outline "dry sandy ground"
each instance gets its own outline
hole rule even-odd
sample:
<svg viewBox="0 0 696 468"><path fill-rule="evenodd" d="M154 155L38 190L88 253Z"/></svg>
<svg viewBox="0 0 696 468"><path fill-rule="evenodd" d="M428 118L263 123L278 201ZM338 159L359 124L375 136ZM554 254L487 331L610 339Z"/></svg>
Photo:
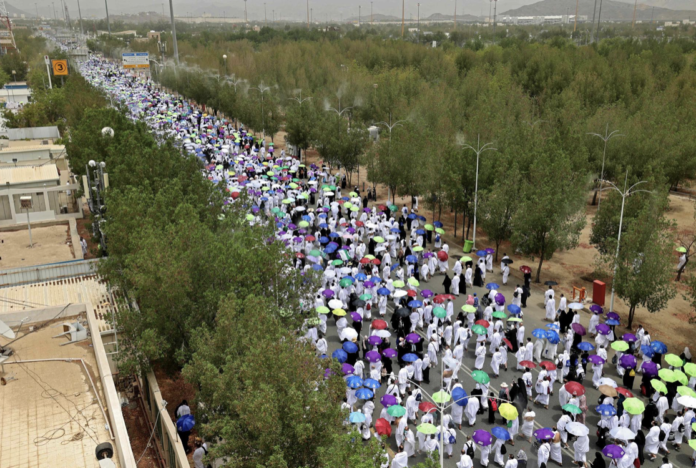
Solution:
<svg viewBox="0 0 696 468"><path fill-rule="evenodd" d="M587 298L592 298L592 282L587 280L593 277L595 267L597 252L589 243L589 239L596 207L591 205L592 194L588 194L587 203L587 224L581 235L579 246L575 249L556 253L550 261L545 261L542 268L541 281L554 280L560 284L555 289L568 297L572 294L573 286L586 288ZM670 301L666 308L655 314L651 314L645 309L637 309L633 327L642 324L650 333L653 339L658 339L668 344L670 350L680 354L685 345L696 350L696 326L687 322L692 311L689 303L683 296L687 289L681 284L677 284L677 297ZM670 208L666 216L676 222L678 232L693 231L694 223L695 201L680 195L670 195ZM461 248L463 243L462 230L462 215L458 216L457 237L454 236L454 214L444 209L439 219L444 224L447 234L445 238L449 245ZM510 245L501 245L500 252L507 252L514 260L516 268L512 268L512 275L522 280L522 276L518 269L521 264L531 265L535 272L538 262L512 253ZM622 317L622 323L627 323L628 307L616 297L613 309ZM477 233L477 248L496 247L487 240L486 234L479 229ZM387 191L386 187L377 186L377 201L387 201ZM400 207L404 204L411 206L410 198L396 197L395 203ZM308 162L316 162L320 159L315 151L309 150ZM433 214L421 204L419 212L431 220ZM605 307L609 305L611 285L607 284ZM361 167L360 176L360 188L366 179L366 171ZM358 184L357 174L353 174L353 186ZM674 253L675 277L678 254ZM435 210L435 220L439 213Z"/></svg>
<svg viewBox="0 0 696 468"><path fill-rule="evenodd" d="M0 269L8 269L43 264L72 260L75 258L71 247L68 243L70 237L68 222L64 224L44 227L31 227L33 247L29 249L29 237L27 229L20 229L13 231L4 231L0 233Z"/></svg>

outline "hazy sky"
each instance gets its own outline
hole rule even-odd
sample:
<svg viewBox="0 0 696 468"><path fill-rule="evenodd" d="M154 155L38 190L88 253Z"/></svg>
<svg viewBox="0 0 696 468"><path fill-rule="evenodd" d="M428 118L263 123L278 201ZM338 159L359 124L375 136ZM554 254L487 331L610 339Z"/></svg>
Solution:
<svg viewBox="0 0 696 468"><path fill-rule="evenodd" d="M371 5L375 14L401 15L402 0L323 0L310 0L309 4L315 21L339 20L341 15L345 18L358 15L358 6L362 6L362 15L366 20L369 16ZM207 13L216 16L244 17L244 0L174 0L175 16L184 16ZM265 4L269 20L274 9L277 19L306 20L306 0L266 0ZM168 15L168 0L157 1L147 0L108 0L110 14L129 14L147 11L155 11L161 13L163 5ZM434 13L453 14L456 0L421 0L420 13L422 18ZM488 15L490 0L457 0L457 14ZM83 18L105 17L104 0L80 0ZM53 17L53 2L59 18L63 16L60 11L60 1L37 0L39 15ZM247 5L249 19L264 20L264 0L248 0ZM498 5L498 13L527 4L534 3L538 0L499 0ZM640 0L640 3L660 4L668 9L674 2L674 7L683 7L683 0ZM11 4L29 13L35 13L34 2L21 2L17 0L9 0ZM417 0L405 0L406 18L417 16ZM72 18L77 18L77 0L65 0ZM633 0L622 0L632 4ZM691 0L696 6L696 0Z"/></svg>

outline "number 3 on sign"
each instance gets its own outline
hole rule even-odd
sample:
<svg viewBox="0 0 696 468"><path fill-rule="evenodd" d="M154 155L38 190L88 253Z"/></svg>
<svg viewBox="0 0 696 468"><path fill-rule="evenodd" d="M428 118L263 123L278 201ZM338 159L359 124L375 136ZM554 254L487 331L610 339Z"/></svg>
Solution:
<svg viewBox="0 0 696 468"><path fill-rule="evenodd" d="M53 75L58 76L67 76L68 74L68 67L67 60L52 60Z"/></svg>

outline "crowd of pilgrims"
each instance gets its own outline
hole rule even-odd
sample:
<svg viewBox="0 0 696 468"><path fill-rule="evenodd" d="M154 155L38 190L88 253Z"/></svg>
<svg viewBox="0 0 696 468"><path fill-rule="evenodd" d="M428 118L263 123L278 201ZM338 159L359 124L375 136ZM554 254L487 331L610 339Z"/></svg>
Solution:
<svg viewBox="0 0 696 468"><path fill-rule="evenodd" d="M321 271L321 286L304 308L321 312L304 323L304 337L321 357L336 357L343 365L347 380L352 377L377 382L372 389L387 386L379 418L395 428L396 455L382 460L382 466L404 467L416 452L435 452L442 435L446 456L452 456L462 424L475 427L477 417L488 412L488 422L493 423L501 401L518 402L521 417L503 422L514 446L516 436L535 442L539 468L551 461L562 464L562 447L573 447L575 464L604 468L606 463L600 452L588 461L589 435L574 436L565 429L571 423L584 423L589 406L585 394L566 390L589 379L595 388L618 385L602 375L618 323L600 322L604 311L597 307L586 330L596 343L583 341L578 310L571 310L562 293L558 305L552 285L544 294L547 327L527 337L523 317L531 291L531 271L525 271L523 284L516 285L510 303L492 286L481 296L467 288L483 288L493 271L493 249L479 252L477 261L467 256L453 262L439 222L429 223L418 211L418 198L412 198L410 207L376 203L376 189L347 188L346 175L328 165L302 164L300 159L286 154L231 120L205 114L205 109L162 89L150 80L128 73L110 62L95 56L82 64L81 71L94 85L104 88L129 109L131 119L145 120L158 137L177 139L184 150L196 155L204 164L208 179L225 184L232 204L245 190L252 204L247 220L253 224L276 224L278 237L294 255L297 269ZM611 442L624 448L625 454L611 462L621 468L636 467L662 452L669 455L668 442L678 449L684 439L690 440L694 410L679 403L678 382L667 382L665 391L657 391L652 383L663 366L662 354L651 350L650 334L640 326L634 334L623 335L630 349L613 353L612 360L626 390L633 391L636 372L643 374L637 390L649 401L643 414L630 414L622 408L628 394L614 392L600 397L601 418L596 431L598 449ZM452 394L463 388L457 376L468 350L474 350L474 370L488 370L495 376L508 369L508 353L515 354L514 368L522 374L509 385L502 383L500 392L491 391L487 382L475 383L463 405L453 404L440 421L437 411L422 410L425 399L420 387L430 383L433 368L443 389ZM527 460L524 450L508 455L503 438L485 446L470 438L462 444L458 468L472 468L475 457L486 467L492 452L494 463L507 468L525 467ZM365 440L373 436L375 396L361 398L359 388L348 387L343 405L348 414L363 413L357 426ZM563 410L550 433L541 438L534 436L535 405L546 410L555 392L562 407L570 404L580 409L580 413ZM327 326L335 327L343 347L329 355ZM411 423L437 423L437 434L413 433ZM610 435L617 427L631 430L635 437L623 441ZM505 254L499 266L503 284L507 284L510 268ZM435 281L445 289L442 295L421 287ZM454 311L454 299L466 296L466 309ZM405 416L391 416L389 408L402 403ZM692 361L688 348L680 355L684 365ZM696 380L692 376L687 385L693 390ZM635 365L625 366L632 356L636 357ZM538 366L541 370L535 378L531 370ZM507 310L515 320L505 320ZM486 330L474 333L477 324ZM665 457L663 468L672 467ZM440 359L446 371L439 373Z"/></svg>

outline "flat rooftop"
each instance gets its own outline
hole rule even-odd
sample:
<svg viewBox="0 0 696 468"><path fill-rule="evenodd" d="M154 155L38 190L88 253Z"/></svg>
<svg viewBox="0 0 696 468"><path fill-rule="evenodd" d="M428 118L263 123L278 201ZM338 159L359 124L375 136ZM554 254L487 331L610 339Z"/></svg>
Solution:
<svg viewBox="0 0 696 468"><path fill-rule="evenodd" d="M31 183L57 182L60 178L56 164L43 164L35 166L15 166L0 167L0 186Z"/></svg>
<svg viewBox="0 0 696 468"><path fill-rule="evenodd" d="M38 325L37 330L26 334L24 330L19 333L20 339L11 345L15 352L4 364L6 385L2 387L0 402L0 466L4 468L39 468L46 467L97 468L95 450L98 444L109 441L114 447L114 455L112 459L117 467L121 467L115 442L111 436L105 414L107 408L91 339L69 344L67 337L53 337L63 332L63 323L81 322L86 324L86 315L80 314L73 317L65 317ZM0 342L6 344L9 340L3 337Z"/></svg>

